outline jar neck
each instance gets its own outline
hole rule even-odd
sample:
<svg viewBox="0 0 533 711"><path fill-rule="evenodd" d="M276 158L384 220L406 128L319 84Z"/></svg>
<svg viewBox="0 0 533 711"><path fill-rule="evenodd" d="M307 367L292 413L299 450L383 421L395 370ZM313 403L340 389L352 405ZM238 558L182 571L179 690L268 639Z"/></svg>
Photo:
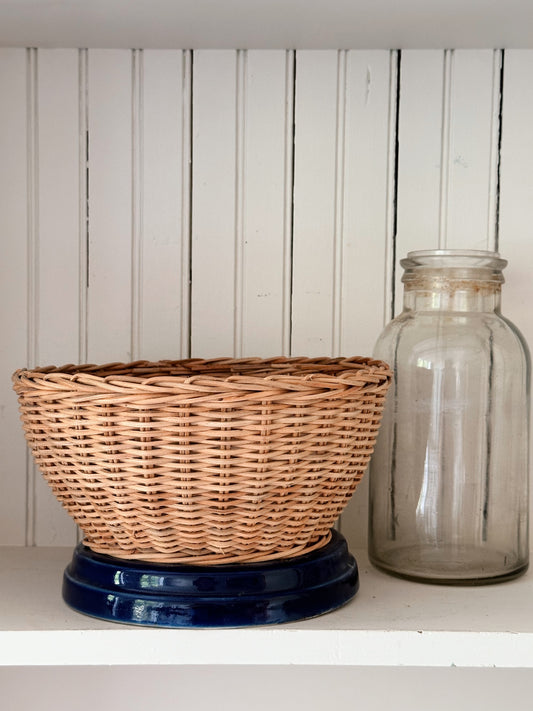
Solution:
<svg viewBox="0 0 533 711"><path fill-rule="evenodd" d="M405 270L402 280L404 284L404 309L422 311L485 312L499 312L501 302L501 286L504 281L502 270L508 263L495 252L466 250L429 250L409 253L401 263Z"/></svg>
<svg viewBox="0 0 533 711"><path fill-rule="evenodd" d="M501 304L501 285L488 282L470 281L456 281L441 276L425 279L420 278L416 285L405 283L403 304L404 310L429 311L478 312L499 312Z"/></svg>

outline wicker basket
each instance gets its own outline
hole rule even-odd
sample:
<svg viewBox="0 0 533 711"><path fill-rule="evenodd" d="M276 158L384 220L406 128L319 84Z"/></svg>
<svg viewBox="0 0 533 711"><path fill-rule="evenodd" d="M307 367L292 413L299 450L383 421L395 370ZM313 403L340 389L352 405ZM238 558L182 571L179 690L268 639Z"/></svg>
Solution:
<svg viewBox="0 0 533 711"><path fill-rule="evenodd" d="M289 558L325 545L331 528L352 495L365 470L373 450L391 374L386 363L361 358L341 359L276 358L272 359L226 359L122 363L17 370L13 377L26 437L36 461L57 498L84 532L86 545L94 551L120 558L165 563L217 564Z"/></svg>

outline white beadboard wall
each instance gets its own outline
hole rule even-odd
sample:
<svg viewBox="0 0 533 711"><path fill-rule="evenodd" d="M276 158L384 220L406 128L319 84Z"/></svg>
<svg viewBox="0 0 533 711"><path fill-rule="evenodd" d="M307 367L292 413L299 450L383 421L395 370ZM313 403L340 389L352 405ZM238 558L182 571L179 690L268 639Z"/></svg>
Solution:
<svg viewBox="0 0 533 711"><path fill-rule="evenodd" d="M57 363L214 356L325 355L370 355L381 328L401 306L400 260L408 250L440 247L497 249L509 259L503 309L533 344L533 170L533 50L352 50L203 50L0 49L0 367L0 545L72 545L77 533L34 469L23 439L9 375L18 367ZM366 484L360 486L340 524L354 546L364 543L366 524Z"/></svg>

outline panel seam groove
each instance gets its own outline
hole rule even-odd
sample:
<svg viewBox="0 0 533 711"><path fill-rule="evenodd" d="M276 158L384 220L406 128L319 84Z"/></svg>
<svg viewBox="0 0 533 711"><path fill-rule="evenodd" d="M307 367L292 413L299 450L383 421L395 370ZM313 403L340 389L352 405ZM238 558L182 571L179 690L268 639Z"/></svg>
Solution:
<svg viewBox="0 0 533 711"><path fill-rule="evenodd" d="M192 142L193 138L192 129L192 102L192 87L193 53L189 50L184 50L182 54L182 84L183 88L182 97L182 171L181 218L181 233L180 238L181 251L180 255L181 275L180 291L181 301L179 310L180 332L180 358L191 358L191 300L192 278L191 268L192 250Z"/></svg>
<svg viewBox="0 0 533 711"><path fill-rule="evenodd" d="M90 239L89 230L89 150L88 81L88 50L83 48L78 50L79 134L79 251L79 295L78 310L79 314L78 337L78 359L80 363L86 363L88 359L88 296L90 265L89 260ZM82 542L83 535L80 528L76 526L76 543Z"/></svg>
<svg viewBox="0 0 533 711"><path fill-rule="evenodd" d="M294 233L295 211L295 170L296 148L296 102L297 80L297 60L298 56L296 50L292 50L287 63L287 134L286 183L286 194L290 202L287 211L288 215L287 224L288 235L286 236L287 274L287 283L286 292L288 300L286 311L288 322L285 327L286 341L284 345L284 353L289 356L293 355L292 349L293 329L294 271ZM292 68L292 84L290 80L290 72Z"/></svg>
<svg viewBox="0 0 533 711"><path fill-rule="evenodd" d="M338 50L337 77L337 110L335 172L335 205L333 239L333 302L332 325L332 356L341 355L342 341L342 291L343 255L345 162L346 112L347 72L347 58L348 54L346 50Z"/></svg>
<svg viewBox="0 0 533 711"><path fill-rule="evenodd" d="M235 257L234 302L234 357L242 358L243 352L244 291L245 272L244 267L245 258L244 215L245 189L245 144L246 122L246 80L247 50L237 50L236 63L236 115L235 158Z"/></svg>
<svg viewBox="0 0 533 711"><path fill-rule="evenodd" d="M292 271L291 264L292 260L293 190L294 156L294 77L295 59L293 50L286 50L285 57L285 122L284 173L283 262L282 287L283 291L282 304L282 326L281 341L282 355L286 356L290 355L292 299Z"/></svg>
<svg viewBox="0 0 533 711"><path fill-rule="evenodd" d="M187 249L188 269L188 281L186 285L187 303L187 317L186 321L187 335L186 341L187 345L185 357L192 358L192 292L193 270L193 205L194 201L193 188L193 181L194 119L194 50L188 50L189 66L184 61L183 70L184 83L189 71L189 113L188 118L189 122L188 129L188 168L185 173L188 179L188 210L187 221L183 226L183 234L187 233L188 241ZM184 120L183 125L184 136L186 129L186 123ZM183 250L184 241L182 237L182 258L184 257ZM181 317L183 320L183 303L181 309ZM183 340L182 342L182 356L183 354Z"/></svg>
<svg viewBox="0 0 533 711"><path fill-rule="evenodd" d="M135 360L140 357L143 327L143 209L143 49L133 49L132 54L132 197L132 276L131 287L132 291L131 332L131 359Z"/></svg>
<svg viewBox="0 0 533 711"><path fill-rule="evenodd" d="M503 128L504 92L505 60L505 48L499 51L499 88L497 114L497 135L495 177L495 188L494 192L495 198L494 212L491 216L494 220L494 242L491 248L498 253L499 249L500 206L501 178L502 148Z"/></svg>
<svg viewBox="0 0 533 711"><path fill-rule="evenodd" d="M28 260L27 269L28 273L27 324L27 360L29 368L38 366L39 326L39 209L38 200L38 177L39 173L38 158L38 49L29 47L26 51L27 64L26 69L27 135L27 246ZM35 500L36 466L28 450L26 450L26 498L27 502L25 544L31 546L35 546L36 511Z"/></svg>
<svg viewBox="0 0 533 711"><path fill-rule="evenodd" d="M79 308L78 354L79 362L84 364L87 360L88 338L88 305L87 292L89 284L89 158L88 103L88 72L87 49L78 49L79 111L79 264Z"/></svg>
<svg viewBox="0 0 533 711"><path fill-rule="evenodd" d="M402 55L401 50L392 50L390 56L390 85L389 108L389 141L388 152L389 156L387 198L387 219L386 252L387 256L385 280L385 304L389 304L389 313L384 313L384 323L395 317L396 281L397 240L398 220L398 195L399 175L400 141L399 131L400 121L401 64Z"/></svg>
<svg viewBox="0 0 533 711"><path fill-rule="evenodd" d="M442 116L441 159L441 172L440 189L439 212L439 237L438 244L440 250L446 248L448 239L448 212L449 190L450 156L450 134L451 124L453 72L454 56L454 50L449 49L445 51L443 69L444 74L443 81Z"/></svg>

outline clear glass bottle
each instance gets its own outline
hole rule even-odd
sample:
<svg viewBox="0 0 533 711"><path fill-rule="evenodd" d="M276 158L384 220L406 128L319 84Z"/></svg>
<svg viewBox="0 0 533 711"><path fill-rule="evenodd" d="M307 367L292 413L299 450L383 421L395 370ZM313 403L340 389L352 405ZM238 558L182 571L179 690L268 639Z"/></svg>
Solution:
<svg viewBox="0 0 533 711"><path fill-rule="evenodd" d="M375 347L375 357L390 363L394 375L370 469L369 554L372 563L390 573L425 582L456 584L482 584L513 578L528 569L528 462L530 361L527 345L517 328L500 314L502 271L507 262L496 253L483 251L436 250L411 252L401 263L404 269L404 311L386 327Z"/></svg>

